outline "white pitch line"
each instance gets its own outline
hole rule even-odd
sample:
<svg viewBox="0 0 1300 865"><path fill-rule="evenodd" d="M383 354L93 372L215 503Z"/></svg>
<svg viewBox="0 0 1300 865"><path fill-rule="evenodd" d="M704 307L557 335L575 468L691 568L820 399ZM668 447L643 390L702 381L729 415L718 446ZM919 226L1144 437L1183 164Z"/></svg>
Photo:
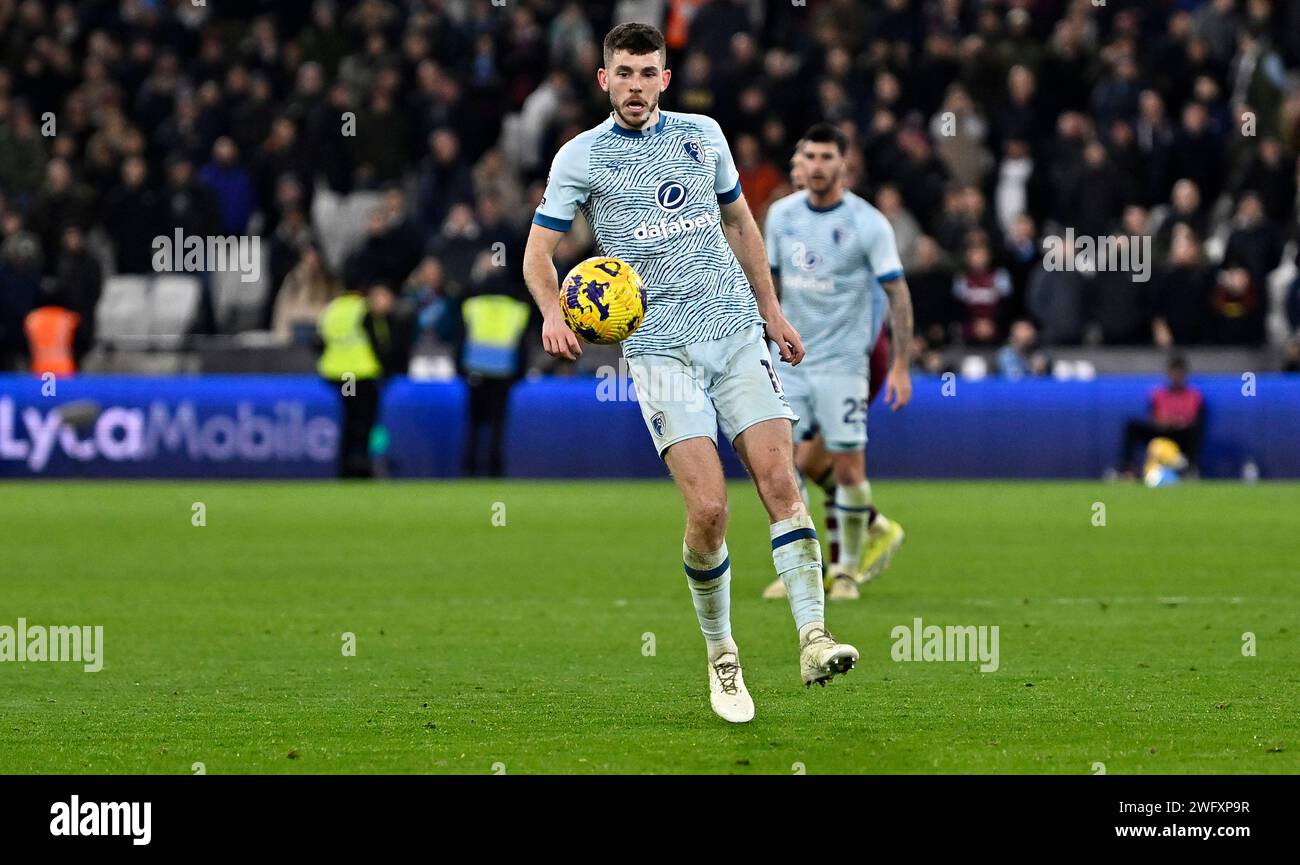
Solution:
<svg viewBox="0 0 1300 865"><path fill-rule="evenodd" d="M1063 597L1049 598L1029 598L1029 604L1040 603L1048 603L1062 605L1128 604L1143 605L1157 604L1162 605L1214 604L1240 604L1250 599L1242 597L1199 597L1171 596L1169 597L1118 597L1096 598ZM978 606L1013 605L1018 604L1024 606L1024 598L986 599L963 599L962 603ZM1260 602L1265 599L1253 599Z"/></svg>

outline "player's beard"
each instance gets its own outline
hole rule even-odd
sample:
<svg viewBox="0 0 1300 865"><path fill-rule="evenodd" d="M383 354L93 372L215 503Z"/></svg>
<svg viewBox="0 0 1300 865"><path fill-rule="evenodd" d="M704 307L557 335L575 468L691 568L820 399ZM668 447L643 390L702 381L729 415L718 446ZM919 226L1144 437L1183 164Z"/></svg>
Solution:
<svg viewBox="0 0 1300 865"><path fill-rule="evenodd" d="M804 179L804 186L818 195L826 195L832 192L840 183L843 177L843 168L832 173L827 173L824 180L815 180L811 173L805 172Z"/></svg>
<svg viewBox="0 0 1300 865"><path fill-rule="evenodd" d="M615 102L611 96L611 104L619 118L628 126L635 129L642 129L659 105L657 96L653 101L645 98L638 100L646 104L646 109L639 125L627 117L622 107ZM627 99L623 103L633 100Z"/></svg>

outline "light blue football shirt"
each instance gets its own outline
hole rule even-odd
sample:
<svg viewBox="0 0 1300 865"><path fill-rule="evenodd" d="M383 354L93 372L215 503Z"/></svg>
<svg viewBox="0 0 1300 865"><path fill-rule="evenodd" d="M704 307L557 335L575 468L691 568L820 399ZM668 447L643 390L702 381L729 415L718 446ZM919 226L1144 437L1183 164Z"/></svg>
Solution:
<svg viewBox="0 0 1300 865"><path fill-rule="evenodd" d="M868 346L873 345L881 322L874 319L882 312L872 310L879 302L872 291L884 294L878 283L901 277L903 272L892 228L883 214L859 196L846 191L840 202L828 208L817 209L810 202L807 189L774 201L766 215L765 240L772 272L780 278L781 306L788 320L800 332L807 354L799 370L866 374Z"/></svg>
<svg viewBox="0 0 1300 865"><path fill-rule="evenodd" d="M704 115L662 111L657 125L639 132L618 125L611 114L603 123L574 137L560 148L553 161L544 196L532 222L554 230L567 231L579 209L592 227L599 255L616 256L630 263L642 277L648 298L645 321L623 344L627 357L727 337L762 322L751 287L723 232L720 205L737 200L741 195L740 180L727 143L717 122Z"/></svg>

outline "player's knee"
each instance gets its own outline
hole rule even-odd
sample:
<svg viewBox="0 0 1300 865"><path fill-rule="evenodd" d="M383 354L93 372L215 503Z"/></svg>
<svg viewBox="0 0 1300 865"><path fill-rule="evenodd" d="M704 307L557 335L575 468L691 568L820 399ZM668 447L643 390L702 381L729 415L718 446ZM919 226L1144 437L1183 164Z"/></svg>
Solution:
<svg viewBox="0 0 1300 865"><path fill-rule="evenodd" d="M725 496L705 498L692 504L688 515L691 526L695 533L716 541L719 546L725 536L728 514L728 506Z"/></svg>
<svg viewBox="0 0 1300 865"><path fill-rule="evenodd" d="M788 519L800 512L806 510L803 497L793 472L786 468L773 468L757 479L763 502L769 513L770 518L774 521Z"/></svg>

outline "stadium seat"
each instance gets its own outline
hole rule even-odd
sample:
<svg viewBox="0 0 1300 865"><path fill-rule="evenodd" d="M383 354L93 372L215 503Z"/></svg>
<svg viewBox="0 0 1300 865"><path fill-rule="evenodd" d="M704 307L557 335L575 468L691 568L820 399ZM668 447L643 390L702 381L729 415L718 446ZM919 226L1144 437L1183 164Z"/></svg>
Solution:
<svg viewBox="0 0 1300 865"><path fill-rule="evenodd" d="M148 332L155 347L176 347L181 343L191 328L198 306L201 287L198 279L194 276L179 274L168 274L157 277L153 282L150 304Z"/></svg>
<svg viewBox="0 0 1300 865"><path fill-rule="evenodd" d="M116 345L124 343L139 343L148 339L149 308L150 300L149 277L134 275L117 275L106 279L97 308L97 330L100 341Z"/></svg>

